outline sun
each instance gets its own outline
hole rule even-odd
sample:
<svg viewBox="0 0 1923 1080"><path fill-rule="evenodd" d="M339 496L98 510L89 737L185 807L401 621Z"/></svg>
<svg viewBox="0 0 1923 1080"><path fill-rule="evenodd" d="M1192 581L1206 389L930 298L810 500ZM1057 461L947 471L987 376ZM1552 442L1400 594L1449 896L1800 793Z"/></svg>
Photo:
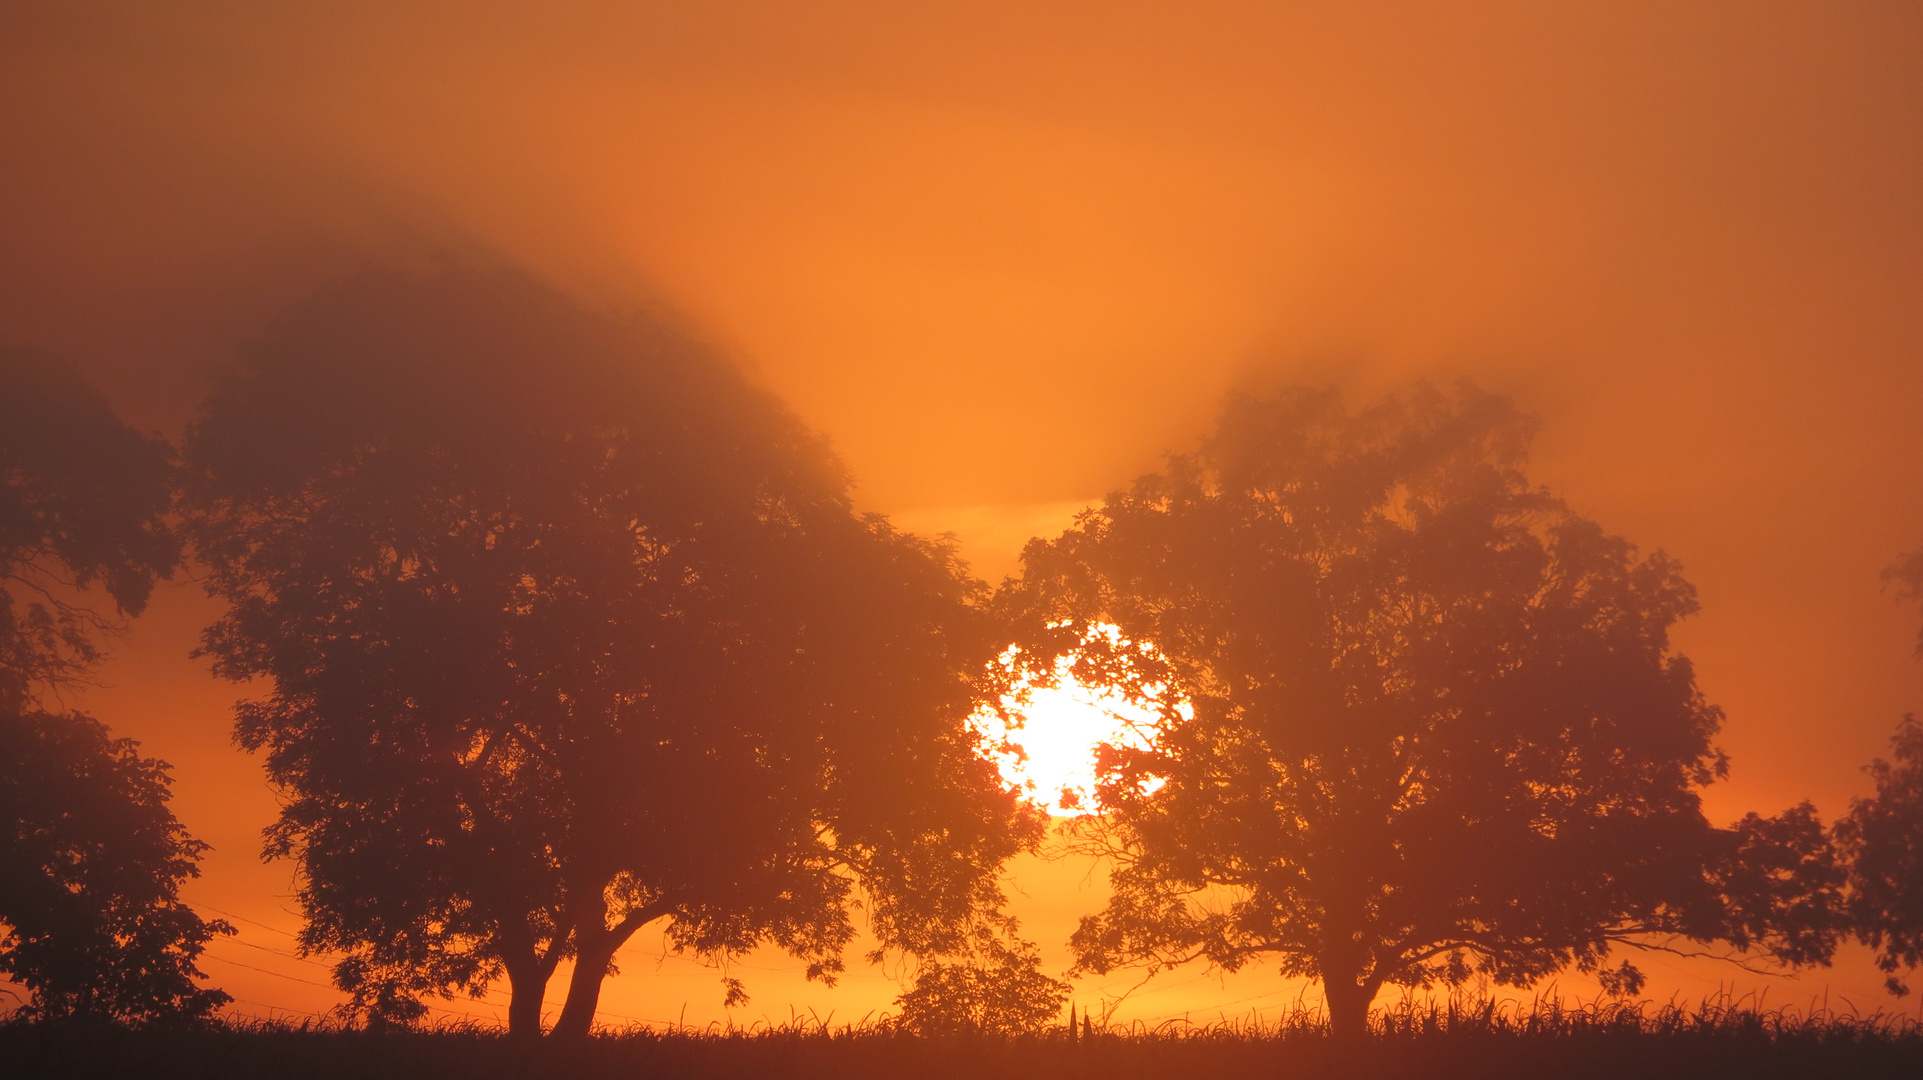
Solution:
<svg viewBox="0 0 1923 1080"><path fill-rule="evenodd" d="M1072 657L1059 661L1052 679L1025 682L1001 702L1013 719L1005 722L999 710L985 706L972 717L1004 779L1054 816L1079 816L1100 809L1096 795L1095 756L1100 745L1147 748L1161 719L1157 711L1131 701L1114 688L1084 685L1071 673ZM1014 654L1012 647L1000 662L1010 665ZM1118 633L1114 627L1102 627L1093 632ZM1185 717L1190 711L1185 703L1176 708Z"/></svg>

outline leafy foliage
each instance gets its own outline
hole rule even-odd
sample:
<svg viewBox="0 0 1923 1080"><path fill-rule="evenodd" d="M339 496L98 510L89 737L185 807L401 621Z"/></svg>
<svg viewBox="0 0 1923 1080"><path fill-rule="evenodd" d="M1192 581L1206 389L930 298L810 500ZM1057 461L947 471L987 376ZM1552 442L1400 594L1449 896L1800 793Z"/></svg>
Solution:
<svg viewBox="0 0 1923 1080"><path fill-rule="evenodd" d="M167 576L179 561L180 545L164 521L171 500L169 450L164 442L126 427L70 360L31 349L0 348L0 705L18 706L35 691L77 677L99 658L97 636L115 625L101 613L77 602L76 591L99 583L123 615L138 615L144 608L156 578Z"/></svg>
<svg viewBox="0 0 1923 1080"><path fill-rule="evenodd" d="M1030 543L1021 581L1004 596L1032 671L1071 654L1083 683L1117 685L1163 717L1150 746L1103 748L1099 814L1088 834L1118 859L1113 900L1075 933L1080 971L1203 960L1232 969L1267 955L1287 974L1321 978L1338 1027L1355 1032L1380 986L1454 984L1478 972L1501 984L1524 984L1569 964L1596 972L1613 946L1718 941L1794 963L1827 959L1839 930L1840 871L1809 808L1720 830L1704 821L1697 791L1727 767L1711 741L1722 715L1698 693L1689 661L1670 650L1668 628L1697 607L1693 591L1664 554L1642 556L1523 477L1531 424L1503 399L1466 388L1450 396L1426 388L1350 413L1332 392L1292 390L1267 399L1234 399L1210 440L1087 512L1059 539ZM1635 986L1634 968L1616 968L1612 985Z"/></svg>
<svg viewBox="0 0 1923 1080"><path fill-rule="evenodd" d="M0 349L0 971L32 994L19 1015L144 1023L199 1020L230 999L196 984L195 961L211 936L231 928L203 921L177 898L179 882L194 875L205 845L191 839L169 811L166 768L89 716L41 710L42 695L82 676L100 655L98 637L119 627L117 620L81 603L82 590L100 584L123 617L143 610L156 578L172 572L180 549L164 518L171 501L167 444L126 427L69 360L30 350Z"/></svg>
<svg viewBox="0 0 1923 1080"><path fill-rule="evenodd" d="M972 683L995 645L972 583L949 550L851 511L844 473L817 437L715 355L657 321L594 315L520 274L451 270L423 280L372 275L319 298L282 320L211 401L188 441L195 540L231 610L205 639L222 675L272 678L272 694L240 707L237 732L288 798L267 851L299 860L306 948L347 953L336 977L373 1016L406 1021L420 993L476 991L506 973L516 1032L538 1030L542 988L562 958L577 960L558 1031L585 1034L614 951L643 925L665 918L672 943L711 956L775 943L830 980L841 968L858 898L884 945L932 953L959 946L970 914L999 903L993 870L1038 829L978 754L965 723Z"/></svg>
<svg viewBox="0 0 1923 1080"><path fill-rule="evenodd" d="M975 956L963 961L935 961L919 970L913 988L901 997L898 1022L903 1029L919 1035L1008 1035L1037 1031L1057 1017L1070 991L1069 985L1042 973L1039 953L1032 943L1006 941L984 930Z"/></svg>
<svg viewBox="0 0 1923 1080"><path fill-rule="evenodd" d="M212 935L232 931L222 922L207 923L177 898L179 882L195 875L204 844L190 838L165 806L169 797L165 763L140 756L132 740L111 738L105 726L84 715L10 711L0 714L0 972L33 993L21 1015L37 1018L82 1018L141 1023L198 1021L231 999L219 990L200 987L195 961Z"/></svg>
<svg viewBox="0 0 1923 1080"><path fill-rule="evenodd" d="M1909 989L1896 972L1923 964L1923 729L1913 716L1906 716L1892 737L1892 761L1877 759L1868 768L1877 789L1872 797L1856 800L1851 813L1836 824L1837 841L1847 856L1850 870L1850 912L1859 937L1876 950L1876 962L1890 976L1886 985L1894 995L1906 995Z"/></svg>

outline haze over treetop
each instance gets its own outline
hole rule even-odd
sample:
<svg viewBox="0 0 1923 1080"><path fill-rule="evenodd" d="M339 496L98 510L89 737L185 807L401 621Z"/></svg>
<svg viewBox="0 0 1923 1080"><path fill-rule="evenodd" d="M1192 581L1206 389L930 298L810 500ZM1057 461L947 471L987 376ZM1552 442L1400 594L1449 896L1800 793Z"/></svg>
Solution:
<svg viewBox="0 0 1923 1080"><path fill-rule="evenodd" d="M1704 607L1674 632L1706 697L1727 712L1718 740L1737 767L1703 794L1713 823L1813 800L1828 821L1876 786L1862 769L1923 691L1913 612L1881 589L1880 571L1923 538L1923 428L1913 421L1923 393L1923 63L1923 16L1912 4L1459 3L1423 11L1379 4L795 3L336 3L299 9L220 1L135 11L95 4L5 5L0 21L0 338L74 356L122 418L178 440L219 369L290 307L373 264L428 272L440 255L524 265L588 309L676 310L847 464L852 501L924 536L955 528L971 565L990 583L1019 569L1019 549L1199 440L1228 391L1339 384L1356 404L1424 376L1445 387L1464 374L1544 419L1530 472L1581 516L1681 562ZM218 608L186 581L164 586L75 703L177 767L173 811L215 849L184 896L251 918L249 944L291 950L284 870L256 861L257 833L279 812L256 764L230 747L231 688L185 657ZM603 1003L630 1016L699 1018L713 975L691 963L647 982L659 941L648 940ZM303 964L252 948L226 949L232 991L251 1000L319 1010L334 1001ZM1211 998L1201 983L1129 999L1149 1019L1281 989L1251 973ZM1034 915L1062 921L1047 962L1062 970L1079 874L1032 869ZM862 1011L893 999L855 979L820 997L795 968L779 995ZM1865 961L1789 987L1876 1000L1883 975ZM1720 978L1681 965L1658 976L1686 992L1712 991Z"/></svg>

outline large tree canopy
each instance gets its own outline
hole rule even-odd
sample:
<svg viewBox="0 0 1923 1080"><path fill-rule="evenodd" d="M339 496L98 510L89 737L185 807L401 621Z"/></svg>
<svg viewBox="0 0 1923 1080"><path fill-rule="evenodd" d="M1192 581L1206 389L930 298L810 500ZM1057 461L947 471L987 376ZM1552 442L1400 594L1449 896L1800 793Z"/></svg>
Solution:
<svg viewBox="0 0 1923 1080"><path fill-rule="evenodd" d="M408 1016L418 995L510 979L512 1029L537 1032L544 985L562 958L576 970L556 1032L585 1033L613 954L639 927L662 918L675 944L715 956L773 941L831 979L855 931L848 912L861 899L881 944L934 954L968 945L970 923L999 903L994 870L1039 828L976 752L967 724L972 682L996 646L967 575L949 550L852 511L842 470L817 438L720 358L658 321L595 315L520 274L454 270L421 279L373 274L320 297L276 323L210 401L187 442L197 545L231 610L205 639L221 674L271 679L268 695L240 706L239 733L288 796L268 850L299 859L307 947L347 953L336 975L375 1015Z"/></svg>
<svg viewBox="0 0 1923 1080"><path fill-rule="evenodd" d="M126 427L70 360L33 350L0 349L0 972L27 990L26 1015L150 1022L201 1018L230 999L197 983L196 961L209 937L229 928L204 921L177 898L180 881L195 875L204 844L191 839L169 811L166 764L140 756L132 740L111 738L105 726L85 715L44 709L49 693L82 677L100 655L100 636L145 607L155 580L175 568L180 546L164 520L171 502L169 449L163 441ZM102 587L116 611L106 613L86 603L90 587Z"/></svg>
<svg viewBox="0 0 1923 1080"><path fill-rule="evenodd" d="M1073 937L1082 970L1206 960L1232 969L1268 955L1288 974L1320 978L1338 1031L1359 1031L1378 988L1486 975L1499 983L1525 983L1568 964L1598 971L1612 945L1718 941L1796 962L1827 958L1835 937L1837 870L1809 807L1719 830L1704 820L1697 791L1726 767L1712 740L1721 719L1668 641L1671 624L1696 609L1692 590L1662 553L1644 556L1527 481L1521 470L1532 425L1501 398L1466 389L1451 395L1423 389L1351 413L1333 392L1301 390L1234 400L1205 444L1087 512L1058 539L1030 543L1023 576L1002 597L1022 626L1023 672L1045 677L1058 657L1072 654L1081 681L1123 686L1163 719L1141 746L1104 748L1094 832L1117 859L1112 902ZM1628 965L1604 974L1627 990L1641 980Z"/></svg>
<svg viewBox="0 0 1923 1080"><path fill-rule="evenodd" d="M99 633L112 627L111 617L85 604L78 591L99 584L122 616L143 611L156 578L169 574L179 560L180 546L164 519L171 502L169 450L165 442L127 427L70 359L32 349L0 348L0 703L22 701L35 686L50 687L84 672L98 657Z"/></svg>

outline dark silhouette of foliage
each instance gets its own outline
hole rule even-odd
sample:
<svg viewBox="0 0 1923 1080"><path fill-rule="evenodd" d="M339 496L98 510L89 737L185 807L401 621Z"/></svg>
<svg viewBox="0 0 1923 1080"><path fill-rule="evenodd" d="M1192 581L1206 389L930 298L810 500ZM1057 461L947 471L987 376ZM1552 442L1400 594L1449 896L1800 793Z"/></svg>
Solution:
<svg viewBox="0 0 1923 1080"><path fill-rule="evenodd" d="M106 1020L144 1024L201 1020L230 1000L226 993L198 986L196 961L212 934L231 931L225 923L204 921L178 898L179 882L198 873L197 861L207 845L190 838L168 809L167 765L139 754L132 740L111 738L105 725L83 715L11 710L0 713L0 925L0 971L32 994L19 1013L25 1017Z"/></svg>
<svg viewBox="0 0 1923 1080"><path fill-rule="evenodd" d="M115 624L102 613L78 602L77 591L99 584L123 616L136 616L144 609L156 578L168 576L179 561L179 543L164 522L171 501L169 449L163 441L128 428L70 360L34 349L0 348L0 706L19 706L37 687L55 686L84 672L99 656L97 637Z"/></svg>
<svg viewBox="0 0 1923 1080"><path fill-rule="evenodd" d="M1897 973L1923 964L1923 727L1907 714L1891 739L1894 762L1878 759L1866 768L1875 781L1875 795L1854 801L1851 813L1838 822L1835 829L1838 845L1847 857L1850 874L1850 913L1859 938L1876 950L1876 963L1888 974L1887 989L1901 997L1909 990Z"/></svg>
<svg viewBox="0 0 1923 1080"><path fill-rule="evenodd" d="M423 995L479 990L505 974L514 1033L537 1034L545 985L563 958L576 962L556 1034L585 1035L614 952L641 927L662 919L674 945L716 958L770 942L808 961L811 977L833 979L855 930L848 913L859 900L881 945L930 955L967 947L969 930L1000 902L994 870L1040 828L977 753L966 722L973 685L997 644L973 583L948 549L852 511L843 471L819 439L719 358L659 321L596 315L518 273L451 270L421 279L372 274L317 298L279 321L210 400L187 442L194 539L231 611L205 637L220 674L271 679L271 693L238 707L238 733L288 799L267 852L299 860L304 948L344 953L336 978L373 1020L411 1020Z"/></svg>
<svg viewBox="0 0 1923 1080"><path fill-rule="evenodd" d="M935 961L919 970L913 988L901 997L898 1023L903 1029L924 1036L953 1035L1008 1035L1037 1031L1055 1020L1069 994L1069 985L1042 973L1040 956L1034 946L1022 943L1011 945L984 928L975 957L965 961Z"/></svg>
<svg viewBox="0 0 1923 1080"><path fill-rule="evenodd" d="M195 961L212 935L230 930L223 922L204 922L177 898L179 882L195 874L205 845L190 838L168 810L166 764L140 756L132 740L111 738L105 726L87 715L43 711L42 696L83 676L100 655L99 636L118 629L119 619L83 604L84 591L99 584L123 618L140 613L157 578L168 575L179 561L179 544L164 522L171 501L169 449L163 441L127 428L70 361L29 349L0 349L0 971L30 994L18 1015L144 1023L199 1020L228 1000L226 994L197 986Z"/></svg>
<svg viewBox="0 0 1923 1080"><path fill-rule="evenodd" d="M1602 973L1619 993L1640 985L1633 967L1601 968L1613 946L1695 949L1712 942L1792 964L1826 961L1840 928L1840 870L1812 809L1715 828L1704 820L1697 791L1726 770L1711 740L1722 717L1698 692L1688 660L1670 650L1668 628L1697 607L1693 591L1664 554L1643 556L1526 480L1521 470L1533 425L1501 398L1466 388L1449 395L1426 388L1350 413L1333 392L1302 390L1232 400L1212 438L1084 514L1058 539L1032 542L1004 600L1021 626L1022 672L1041 677L1065 654L1084 683L1117 685L1163 717L1144 745L1101 750L1100 813L1083 828L1119 861L1107 910L1086 918L1072 940L1083 972L1204 960L1231 970L1269 956L1288 974L1320 978L1336 1031L1358 1033L1380 986L1456 984L1476 972L1499 984L1526 984L1566 965Z"/></svg>

